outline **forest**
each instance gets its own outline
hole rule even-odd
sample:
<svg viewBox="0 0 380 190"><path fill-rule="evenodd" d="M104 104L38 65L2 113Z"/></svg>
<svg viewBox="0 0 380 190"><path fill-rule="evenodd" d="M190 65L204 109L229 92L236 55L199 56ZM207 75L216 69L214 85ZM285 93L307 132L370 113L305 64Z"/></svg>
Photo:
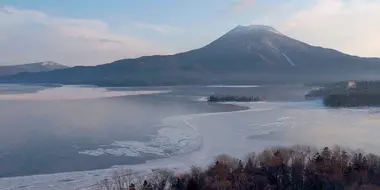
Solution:
<svg viewBox="0 0 380 190"><path fill-rule="evenodd" d="M347 93L343 94L330 94L323 98L323 102L325 106L332 107L353 107L380 106L380 92L379 94L375 94L367 93L369 94L353 93Z"/></svg>
<svg viewBox="0 0 380 190"><path fill-rule="evenodd" d="M247 154L244 158L240 159L225 155L220 155L216 157L214 163L206 167L192 167L188 172L175 172L168 169L158 169L154 170L149 174L140 175L131 171L122 171L116 172L114 176L100 182L93 187L94 190L121 190L125 189L134 190L162 190L166 189L171 190L280 190L337 190L344 189L353 190L360 189L373 190L380 189L380 157L373 154L365 154L361 152L356 152L337 147L330 148L326 147L320 150L306 146L295 146L288 148L278 147L265 150L258 154L254 153Z"/></svg>
<svg viewBox="0 0 380 190"><path fill-rule="evenodd" d="M257 96L243 96L225 95L212 95L208 97L207 101L210 102L255 102L262 101L262 98L261 98Z"/></svg>
<svg viewBox="0 0 380 190"><path fill-rule="evenodd" d="M322 99L325 106L330 107L352 107L375 106L380 106L380 81L352 81L350 82L341 82L328 85L312 90L305 95L305 99Z"/></svg>

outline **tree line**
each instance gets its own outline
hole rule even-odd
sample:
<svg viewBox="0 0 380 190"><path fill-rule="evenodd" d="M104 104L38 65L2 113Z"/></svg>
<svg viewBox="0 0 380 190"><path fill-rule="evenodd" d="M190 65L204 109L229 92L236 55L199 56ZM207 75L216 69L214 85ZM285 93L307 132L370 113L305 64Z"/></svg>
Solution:
<svg viewBox="0 0 380 190"><path fill-rule="evenodd" d="M288 148L275 148L267 149L258 154L254 153L248 154L245 158L241 159L236 158L226 155L217 156L214 163L206 167L193 167L187 172L179 174L170 170L162 169L153 170L151 174L138 177L118 178L117 175L107 180L107 183L101 182L93 189L100 190L138 190L207 190L301 190L305 189L316 190L364 189L373 190L380 189L380 157L376 155L350 151L337 147L330 148L326 147L320 150L305 146L296 146Z"/></svg>
<svg viewBox="0 0 380 190"><path fill-rule="evenodd" d="M208 102L256 102L264 100L258 96L246 96L228 95L210 95L207 99Z"/></svg>

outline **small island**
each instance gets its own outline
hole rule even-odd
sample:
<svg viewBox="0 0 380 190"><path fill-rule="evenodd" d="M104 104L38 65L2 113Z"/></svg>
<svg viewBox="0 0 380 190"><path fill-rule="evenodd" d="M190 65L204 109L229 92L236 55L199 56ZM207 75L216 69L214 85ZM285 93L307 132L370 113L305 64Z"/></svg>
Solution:
<svg viewBox="0 0 380 190"><path fill-rule="evenodd" d="M376 106L376 107L380 106L380 94L372 94L352 93L348 93L344 94L331 94L325 97L324 96L323 102L325 106L332 107L363 107Z"/></svg>
<svg viewBox="0 0 380 190"><path fill-rule="evenodd" d="M208 103L209 102L255 102L262 101L262 98L261 98L257 96L244 96L226 95L212 95L207 98Z"/></svg>
<svg viewBox="0 0 380 190"><path fill-rule="evenodd" d="M330 107L361 107L376 106L376 107L380 106L380 81L362 81L358 82L354 81L344 82L337 83L321 88L312 91L305 95L305 99L313 99L318 98L322 99L325 106Z"/></svg>

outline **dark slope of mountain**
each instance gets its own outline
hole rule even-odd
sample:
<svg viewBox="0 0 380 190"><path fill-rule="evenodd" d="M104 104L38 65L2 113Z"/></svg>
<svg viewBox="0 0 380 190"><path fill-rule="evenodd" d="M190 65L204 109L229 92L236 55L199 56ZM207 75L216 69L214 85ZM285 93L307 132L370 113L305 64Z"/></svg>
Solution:
<svg viewBox="0 0 380 190"><path fill-rule="evenodd" d="M49 71L58 69L69 68L66 66L62 65L55 62L49 61L45 61L47 62L30 63L28 64L14 65L4 66L0 66L0 76L3 75L10 75L19 73L24 72L36 72Z"/></svg>
<svg viewBox="0 0 380 190"><path fill-rule="evenodd" d="M206 46L199 49L173 55L159 56L147 56L134 59L125 59L116 61L112 63L90 67L77 67L40 73L22 73L0 78L0 82L27 82L50 83L77 84L118 85L163 85L194 84L233 83L237 84L269 82L297 82L329 80L368 79L380 72L380 60L372 58L362 58L341 53L335 50L312 46L285 36L273 28L266 26L238 26L218 39Z"/></svg>

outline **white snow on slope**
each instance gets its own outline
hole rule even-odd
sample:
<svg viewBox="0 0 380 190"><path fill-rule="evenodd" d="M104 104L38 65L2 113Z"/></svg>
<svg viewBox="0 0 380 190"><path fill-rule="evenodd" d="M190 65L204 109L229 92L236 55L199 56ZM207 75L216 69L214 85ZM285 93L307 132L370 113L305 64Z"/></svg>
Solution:
<svg viewBox="0 0 380 190"><path fill-rule="evenodd" d="M268 32L274 33L278 35L283 35L283 34L272 27L271 26L261 25L250 25L246 26L239 26L234 29L237 31L251 31L264 30Z"/></svg>
<svg viewBox="0 0 380 190"><path fill-rule="evenodd" d="M292 66L296 66L292 60L284 53L281 54L286 58L286 59Z"/></svg>
<svg viewBox="0 0 380 190"><path fill-rule="evenodd" d="M271 48L274 53L279 53L280 52L276 46L272 44L270 40L266 38L265 37L262 41L262 43L267 45L267 46Z"/></svg>
<svg viewBox="0 0 380 190"><path fill-rule="evenodd" d="M61 65L57 63L52 61L44 61L46 62L41 62L41 65L46 66L59 66Z"/></svg>

